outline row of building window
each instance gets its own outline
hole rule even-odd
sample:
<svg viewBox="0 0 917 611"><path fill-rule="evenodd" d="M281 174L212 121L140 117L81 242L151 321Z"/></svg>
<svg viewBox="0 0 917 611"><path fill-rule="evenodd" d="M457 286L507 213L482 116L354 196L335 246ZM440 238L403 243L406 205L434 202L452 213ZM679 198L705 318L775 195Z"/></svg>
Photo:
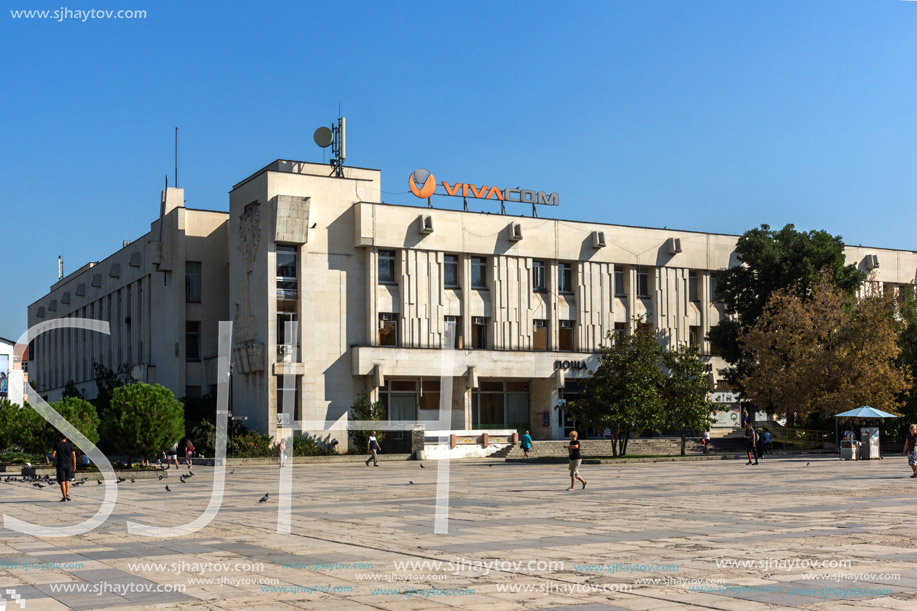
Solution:
<svg viewBox="0 0 917 611"><path fill-rule="evenodd" d="M396 284L396 250L380 250L378 261L378 283L383 284ZM470 285L472 289L487 289L487 257L471 256L471 280ZM460 288L459 256L447 254L444 258L443 279L445 288ZM574 291L572 263L560 262L556 264L558 293L571 295ZM543 260L534 260L532 270L532 287L535 292L543 292L547 290L547 263ZM641 266L637 268L636 283L636 294L638 298L649 298L650 294L649 268ZM615 266L614 271L615 296L625 297L625 269L621 266ZM697 271L690 270L688 283L689 299L693 301L699 301L699 282L701 277ZM711 294L715 296L715 279L711 276Z"/></svg>

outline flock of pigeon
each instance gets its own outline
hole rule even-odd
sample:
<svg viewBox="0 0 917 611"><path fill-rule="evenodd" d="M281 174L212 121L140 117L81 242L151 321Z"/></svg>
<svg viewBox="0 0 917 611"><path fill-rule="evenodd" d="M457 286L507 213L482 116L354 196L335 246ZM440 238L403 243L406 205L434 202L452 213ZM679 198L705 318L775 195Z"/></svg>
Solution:
<svg viewBox="0 0 917 611"><path fill-rule="evenodd" d="M2 480L7 483L32 483L33 486L40 489L47 486L51 486L58 483L46 474L41 477L36 475L26 476L8 476ZM179 476L179 481L184 484L195 475L189 468L187 473ZM73 481L72 486L76 487L85 484L89 479L84 477L78 481ZM259 499L259 503L264 503L269 501L269 493L266 493ZM128 478L118 477L116 482L119 484L126 482ZM165 492L171 492L170 486L166 483L165 488ZM97 479L97 485L101 485L104 481L101 479ZM135 478L130 476L130 482L135 484ZM230 476L236 473L234 469L229 472ZM158 480L164 479L164 475L160 474ZM411 485L415 484L414 480L410 480ZM424 470L424 466L421 462L420 467Z"/></svg>

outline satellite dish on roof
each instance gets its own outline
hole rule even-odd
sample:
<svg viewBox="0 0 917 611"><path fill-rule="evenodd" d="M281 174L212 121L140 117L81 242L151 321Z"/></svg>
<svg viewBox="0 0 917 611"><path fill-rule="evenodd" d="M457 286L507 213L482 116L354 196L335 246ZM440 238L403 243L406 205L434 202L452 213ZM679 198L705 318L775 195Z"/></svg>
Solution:
<svg viewBox="0 0 917 611"><path fill-rule="evenodd" d="M315 130L313 138L315 143L322 148L326 148L333 143L333 133L331 129L327 127L320 127Z"/></svg>

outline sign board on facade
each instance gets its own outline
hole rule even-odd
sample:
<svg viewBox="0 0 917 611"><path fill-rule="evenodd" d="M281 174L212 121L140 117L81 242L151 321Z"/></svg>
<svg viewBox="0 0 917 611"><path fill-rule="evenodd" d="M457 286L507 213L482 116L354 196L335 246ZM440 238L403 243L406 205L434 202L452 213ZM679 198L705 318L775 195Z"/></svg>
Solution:
<svg viewBox="0 0 917 611"><path fill-rule="evenodd" d="M418 198L427 199L436 193L438 187L443 188L438 194L443 195L477 199L488 199L529 204L551 205L555 206L559 205L559 194L520 188L501 188L496 186L484 185L478 186L472 183L443 181L439 184L432 173L424 169L417 169L409 176L409 186L412 193Z"/></svg>

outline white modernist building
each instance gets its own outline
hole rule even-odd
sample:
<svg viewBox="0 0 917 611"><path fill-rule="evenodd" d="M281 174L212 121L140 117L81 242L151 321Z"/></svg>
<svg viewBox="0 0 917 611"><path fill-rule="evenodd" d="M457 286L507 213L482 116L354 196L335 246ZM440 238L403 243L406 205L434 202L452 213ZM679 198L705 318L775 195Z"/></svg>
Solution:
<svg viewBox="0 0 917 611"><path fill-rule="evenodd" d="M426 208L381 202L381 171L344 167L342 176L329 176L328 165L278 160L232 187L228 214L185 209L181 191L168 189L150 233L100 263L91 264L63 279L29 308L29 324L62 316L101 318L112 322L112 338L79 336L40 340L31 373L41 392L55 399L69 379L91 387L94 360L114 369L128 364L137 378L170 386L181 397L214 391L217 321L233 320L232 411L250 426L273 435L280 424L320 435L313 421L334 421L346 413L361 390L384 403L393 423L437 417L442 392L450 392L452 429L529 429L535 439L559 438L574 426L556 407L577 393L578 381L594 365L599 347L609 333L631 333L636 319L652 327L663 344L691 343L698 346L714 373L724 365L704 337L723 315L722 305L713 301L712 271L734 265L737 236ZM917 273L917 254L909 251L847 247L846 257L886 285L913 284ZM285 392L295 403L292 422L281 422L280 404ZM297 322L297 336L291 345L282 338L286 322Z"/></svg>

